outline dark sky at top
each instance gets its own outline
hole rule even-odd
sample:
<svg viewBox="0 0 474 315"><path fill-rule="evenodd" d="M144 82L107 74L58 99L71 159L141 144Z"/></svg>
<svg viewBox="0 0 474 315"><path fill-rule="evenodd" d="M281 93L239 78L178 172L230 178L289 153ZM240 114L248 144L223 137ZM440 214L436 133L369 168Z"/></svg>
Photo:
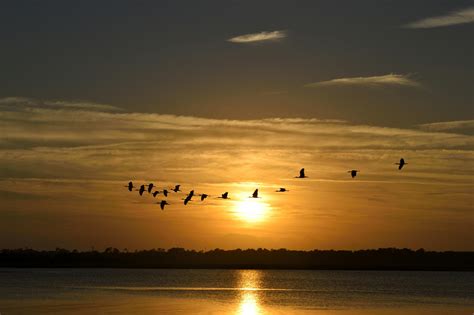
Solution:
<svg viewBox="0 0 474 315"><path fill-rule="evenodd" d="M355 122L381 125L404 126L439 121L472 119L474 57L474 23L422 29L402 27L414 21L474 6L474 1L376 1L55 1L14 1L0 2L0 97L19 96L39 99L84 100L123 107L126 111L164 113L219 118L251 119L265 117L292 117L345 119ZM305 84L339 78L381 76L389 73L408 75L420 83L422 87L347 87L306 88ZM237 35L286 29L287 37L280 41L245 44L232 43L226 40Z"/></svg>

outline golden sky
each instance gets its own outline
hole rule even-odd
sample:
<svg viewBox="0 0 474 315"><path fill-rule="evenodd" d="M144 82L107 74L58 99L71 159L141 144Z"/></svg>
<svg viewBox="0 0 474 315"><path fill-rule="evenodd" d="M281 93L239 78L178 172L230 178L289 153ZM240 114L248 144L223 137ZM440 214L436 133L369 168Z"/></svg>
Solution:
<svg viewBox="0 0 474 315"><path fill-rule="evenodd" d="M197 249L251 247L306 249L398 247L437 249L473 250L474 238L472 232L473 136L456 132L457 128L472 128L472 121L429 124L405 129L353 124L349 121L296 118L276 118L256 120L229 120L129 112L108 105L79 102L41 102L31 99L10 98L1 100L0 118L2 126L0 159L2 176L0 183L2 206L0 225L0 247L69 248L100 248L112 246L122 249L184 247ZM154 198L145 192L143 197L124 188L130 179L137 185L153 182L160 190L180 183L184 193L172 193L163 212L156 203L163 195ZM202 202L196 197L185 207L182 198L192 189L212 196ZM402 156L408 164L400 172L395 164ZM294 178L303 166L306 170L306 179ZM229 191L230 200L217 199L224 191ZM261 199L248 198L257 187ZM347 170L361 170L353 180ZM274 192L281 187L289 189L286 193Z"/></svg>
<svg viewBox="0 0 474 315"><path fill-rule="evenodd" d="M443 250L474 250L473 180L474 170L474 58L474 8L472 0L442 1L423 0L413 1L299 1L297 5L289 1L93 1L69 2L54 0L43 2L0 1L0 173L0 248L104 248L109 246L132 249L182 247L198 249L252 247L303 249L353 249L383 247L404 247ZM160 190L181 184L183 192L170 194L164 211L156 204L163 196L139 195L124 188L131 179L137 185L154 183ZM190 190L211 196L201 203L196 196L186 207L182 200ZM408 163L400 172L395 164L402 157ZM295 179L300 169L305 167L308 178ZM257 188L261 199L247 198ZM351 178L347 170L360 170L356 178ZM228 190L230 200L216 198ZM276 193L281 186L290 191Z"/></svg>

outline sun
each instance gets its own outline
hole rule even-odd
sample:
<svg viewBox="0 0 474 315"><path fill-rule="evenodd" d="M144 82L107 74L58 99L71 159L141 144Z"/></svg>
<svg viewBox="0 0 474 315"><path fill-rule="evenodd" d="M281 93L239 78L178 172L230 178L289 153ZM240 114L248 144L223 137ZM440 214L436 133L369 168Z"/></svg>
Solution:
<svg viewBox="0 0 474 315"><path fill-rule="evenodd" d="M268 216L269 208L268 204L259 199L248 198L236 203L233 213L234 212L238 219L250 223L254 223L264 221Z"/></svg>

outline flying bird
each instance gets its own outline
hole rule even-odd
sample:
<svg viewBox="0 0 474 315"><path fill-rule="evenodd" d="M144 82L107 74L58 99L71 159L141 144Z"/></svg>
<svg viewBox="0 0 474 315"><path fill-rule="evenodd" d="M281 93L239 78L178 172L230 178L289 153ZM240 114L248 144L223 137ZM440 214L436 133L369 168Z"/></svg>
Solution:
<svg viewBox="0 0 474 315"><path fill-rule="evenodd" d="M252 195L252 196L249 197L251 198L259 198L258 195L258 189L256 189Z"/></svg>
<svg viewBox="0 0 474 315"><path fill-rule="evenodd" d="M210 195L204 194L199 195L201 196L201 201L202 201L208 197Z"/></svg>
<svg viewBox="0 0 474 315"><path fill-rule="evenodd" d="M228 197L228 192L226 192L222 194L221 197L218 198L227 199L231 199L229 198Z"/></svg>
<svg viewBox="0 0 474 315"><path fill-rule="evenodd" d="M188 195L184 200L184 205L188 205L186 204L191 200L192 196Z"/></svg>
<svg viewBox="0 0 474 315"><path fill-rule="evenodd" d="M134 187L132 181L130 181L127 186L125 186L123 187L127 187L129 191L132 191Z"/></svg>
<svg viewBox="0 0 474 315"><path fill-rule="evenodd" d="M285 188L278 188L280 189L275 191L278 192L287 192L290 191Z"/></svg>
<svg viewBox="0 0 474 315"><path fill-rule="evenodd" d="M154 186L153 182L152 184L151 182L148 186L148 190L147 188L148 193L152 193L151 192Z"/></svg>
<svg viewBox="0 0 474 315"><path fill-rule="evenodd" d="M155 191L154 193L153 191L153 195L152 193L153 197L157 197L155 196L159 194L159 191Z"/></svg>
<svg viewBox="0 0 474 315"><path fill-rule="evenodd" d="M163 192L164 196L167 197L168 195L168 190L164 189Z"/></svg>
<svg viewBox="0 0 474 315"><path fill-rule="evenodd" d="M160 205L161 210L164 210L165 205L169 205L166 200L163 200L159 203Z"/></svg>
<svg viewBox="0 0 474 315"><path fill-rule="evenodd" d="M145 185L141 185L139 191L140 196L142 196L144 191L145 191Z"/></svg>
<svg viewBox="0 0 474 315"><path fill-rule="evenodd" d="M175 185L175 188L171 189L171 190L175 192L179 192L180 190L180 185Z"/></svg>
<svg viewBox="0 0 474 315"><path fill-rule="evenodd" d="M297 178L307 178L307 176L305 176L305 170L303 167L300 171L299 176L294 177Z"/></svg>
<svg viewBox="0 0 474 315"><path fill-rule="evenodd" d="M359 172L359 170L351 170L347 172L350 173L352 178L353 178L357 176L357 172Z"/></svg>
<svg viewBox="0 0 474 315"><path fill-rule="evenodd" d="M187 204L191 199L194 195L194 190L191 190L187 196L184 200L184 205L188 205Z"/></svg>
<svg viewBox="0 0 474 315"><path fill-rule="evenodd" d="M409 164L404 162L406 161L402 158L401 158L399 163L395 163L395 165L399 165L398 169L401 170L405 164Z"/></svg>

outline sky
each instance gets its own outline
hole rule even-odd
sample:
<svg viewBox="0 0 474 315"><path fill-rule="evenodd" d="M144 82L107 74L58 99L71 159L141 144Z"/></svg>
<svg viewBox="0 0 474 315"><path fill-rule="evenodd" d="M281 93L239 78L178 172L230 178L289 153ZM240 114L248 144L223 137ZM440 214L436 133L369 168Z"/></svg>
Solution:
<svg viewBox="0 0 474 315"><path fill-rule="evenodd" d="M0 192L0 248L72 248L83 249L112 247L133 249L181 247L199 249L227 248L353 249L387 247L403 247L442 250L474 250L473 180L474 170L474 43L474 1L398 1L104 1L1 1L0 6ZM131 179L136 186L153 183L161 190L181 183L182 192L154 198L145 192L143 196L124 187ZM211 196L201 203L197 195L186 207L182 200L191 189ZM156 203L164 198L170 203L163 212ZM402 156L408 164L399 172L396 164ZM295 178L304 166L308 179ZM248 198L257 187L261 198ZM228 191L230 200L218 199L221 193ZM347 170L361 170L353 179ZM276 192L281 186L290 190L284 193Z"/></svg>

